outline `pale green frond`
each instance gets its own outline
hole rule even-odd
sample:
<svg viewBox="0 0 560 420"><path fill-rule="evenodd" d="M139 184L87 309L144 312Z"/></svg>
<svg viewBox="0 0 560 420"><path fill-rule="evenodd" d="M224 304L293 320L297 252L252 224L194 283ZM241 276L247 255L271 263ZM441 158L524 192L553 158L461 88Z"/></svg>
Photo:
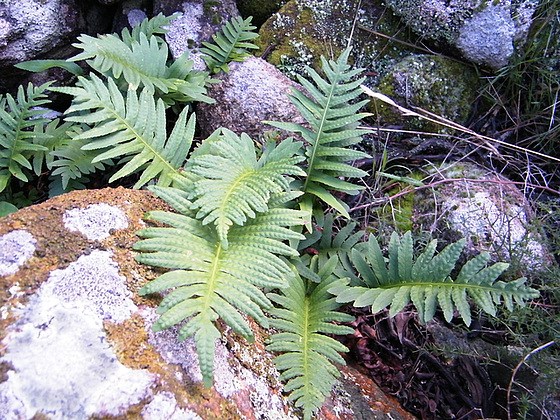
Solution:
<svg viewBox="0 0 560 420"><path fill-rule="evenodd" d="M67 121L94 124L91 129L84 131L74 139L88 141L82 146L84 150L97 150L102 149L92 161L94 163L126 157L132 157L125 165L111 177L110 182L140 171L144 171L134 187L138 188L155 178L159 178L160 187L169 185L188 155L194 135L195 120L194 113L189 116L186 108L180 115L168 139L166 133L166 125L165 106L161 100L156 100L147 90L141 90L139 96L135 90L129 90L125 98L111 78L105 83L95 75L91 75L90 79L80 78L76 88L55 88L54 90L74 95L73 103L67 111Z"/></svg>
<svg viewBox="0 0 560 420"><path fill-rule="evenodd" d="M274 359L277 367L281 372L280 379L286 381L285 391L290 392L289 399L295 401L296 406L303 408L304 419L310 419L315 411L320 407L334 384L339 373L333 363L345 364L339 353L349 351L341 343L325 335L326 333L347 334L353 333L353 329L345 326L332 324L333 320L349 322L353 317L335 312L339 305L328 290L341 282L335 276L323 272L323 277L320 283L309 282L297 274L289 279L288 287L282 290L280 294L272 293L267 296L282 307L270 311L275 318L270 320L271 326L286 331L272 335L267 346L268 350L284 352Z"/></svg>
<svg viewBox="0 0 560 420"><path fill-rule="evenodd" d="M203 42L204 47L199 50L206 55L202 56L208 67L212 72L217 73L222 70L229 73L228 63L232 61L241 61L250 55L246 49L257 49L259 48L250 41L258 37L258 33L252 32L256 27L251 24L251 16L244 20L240 17L234 17L231 21L227 22L221 27L221 31L212 36L214 44Z"/></svg>
<svg viewBox="0 0 560 420"><path fill-rule="evenodd" d="M134 248L142 252L135 256L137 260L144 263L173 269L143 286L138 292L142 295L173 289L161 303L158 310L161 316L154 326L157 331L184 322L180 330L179 340L194 336L204 381L208 386L212 380L213 347L216 338L220 336L212 322L220 318L238 333L250 339L253 333L241 314L247 314L265 327L269 323L263 311L271 308L272 304L260 288L282 288L294 275L291 267L280 255L297 255L297 251L284 243L291 238L301 236L289 228L302 223L301 211L280 207L272 207L265 213L258 213L244 225L235 225L230 228L228 248L224 248L214 225L203 223L191 208L190 193L177 188L155 186L151 188L153 192L179 209L181 214L159 211L150 212L147 218L165 224L170 227L150 227L136 232L143 239L134 244ZM186 178L178 178L177 185L183 185L190 189L193 184Z"/></svg>
<svg viewBox="0 0 560 420"><path fill-rule="evenodd" d="M30 161L37 156L43 157L50 150L38 140L47 141L51 138L50 134L41 129L34 128L47 124L48 120L40 116L46 111L36 108L49 103L45 92L49 89L52 81L37 87L29 83L26 90L23 86L19 86L15 99L11 94L0 95L0 193L6 188L13 176L27 183L30 171L33 167Z"/></svg>
<svg viewBox="0 0 560 420"><path fill-rule="evenodd" d="M366 287L341 284L331 290L337 297L338 302L353 302L357 307L371 306L373 314L388 307L390 316L394 316L411 302L417 308L421 322L427 322L432 319L438 306L442 309L444 317L449 323L456 310L468 326L471 321L469 298L483 310L491 315L495 314L497 305L504 303L507 309L512 310L514 301L523 306L527 300L538 297L540 293L524 284L526 279L522 278L510 282L496 281L509 265L502 263L497 263L485 268L488 258L487 254L481 254L465 264L455 281L449 275L457 263L464 245L464 239L449 245L440 253L434 256L435 248L435 241L431 242L415 262L412 257L413 242L409 232L401 238L394 232L389 245L389 261L385 262L377 241L370 238L367 247L353 250L351 258ZM386 278L386 282L376 281L381 278Z"/></svg>
<svg viewBox="0 0 560 420"><path fill-rule="evenodd" d="M200 178L194 182L191 195L193 203L191 207L197 211L197 216L205 224L214 223L224 247L228 247L228 234L233 225L244 225L248 219L255 218L257 214L267 212L269 199L273 194L282 193L290 188L286 175L300 175L304 173L297 165L303 158L293 154L299 149L300 145L288 139L273 151L267 153L258 161L253 141L245 134L238 136L230 130L222 129L221 134L213 136L192 155L189 161L188 169ZM201 150L207 149L211 152L202 154Z"/></svg>
<svg viewBox="0 0 560 420"><path fill-rule="evenodd" d="M342 150L359 143L366 131L357 129L360 120L368 114L355 113L365 104L365 100L349 106L348 101L355 99L361 92L359 86L363 79L354 80L361 73L361 69L351 70L347 62L350 49L346 49L336 61L327 61L322 56L322 68L328 79L324 79L309 67L307 71L312 81L300 78L300 82L306 89L311 98L294 89L290 98L307 122L312 130L294 123L266 122L276 127L300 133L308 143L305 152L307 167L307 175L302 188L305 193L310 194L334 208L346 217L349 217L346 206L328 190L334 190L353 195L360 191L362 186L339 182L338 177L344 175L358 178L363 177L366 173L348 164L354 159L368 157L366 153L354 151L345 156Z"/></svg>

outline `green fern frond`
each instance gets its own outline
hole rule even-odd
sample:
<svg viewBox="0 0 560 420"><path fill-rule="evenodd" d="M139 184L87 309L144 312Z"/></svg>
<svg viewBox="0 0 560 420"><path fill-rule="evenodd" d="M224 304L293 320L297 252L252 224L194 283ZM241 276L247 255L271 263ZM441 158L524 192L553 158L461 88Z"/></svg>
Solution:
<svg viewBox="0 0 560 420"><path fill-rule="evenodd" d="M328 61L322 56L322 67L327 79L323 79L316 71L308 67L306 69L314 83L298 75L298 80L308 92L312 99L296 89L292 89L291 100L310 125L310 129L295 123L267 122L278 128L300 133L308 143L305 153L307 160L307 176L302 187L307 196L315 196L348 218L347 205L328 191L337 191L352 195L356 194L363 188L340 178L345 177L361 178L367 173L346 163L369 156L365 153L347 147L359 143L368 130L358 129L359 123L367 114L357 112L368 102L365 100L349 105L348 102L353 100L361 94L360 85L364 79L353 80L363 71L359 69L351 70L347 62L350 49L346 49L336 61ZM313 206L309 199L302 204L307 210Z"/></svg>
<svg viewBox="0 0 560 420"><path fill-rule="evenodd" d="M187 108L181 112L169 137L166 133L166 124L165 105L161 99L155 100L149 91L142 89L139 94L133 90L129 90L125 98L111 78L105 83L92 73L90 79L80 78L76 87L52 88L56 91L73 95L75 100L66 112L68 121L90 124L92 128L78 135L74 140L88 140L87 144L83 146L84 150L105 150L92 160L93 164L110 159L132 157L121 169L110 178L109 183L141 170L142 174L134 187L138 188L157 177L161 186L171 185L173 175L177 174L179 169L186 159L193 140L195 125L194 113L188 118Z"/></svg>
<svg viewBox="0 0 560 420"><path fill-rule="evenodd" d="M249 136L244 133L239 136L227 129L222 129L208 139L204 143L190 158L187 170L200 178L194 184L191 195L194 199L192 207L197 210L196 217L201 219L204 224L214 223L216 227L222 246L227 249L228 245L228 233L232 225L243 225L248 218L254 218L257 214L269 211L268 202L272 194L290 190L290 179L286 175L302 175L306 174L296 165L304 158L297 155L302 143L287 139L277 146L270 142L259 160L257 157L254 144Z"/></svg>
<svg viewBox="0 0 560 420"><path fill-rule="evenodd" d="M222 26L221 31L212 36L214 43L203 42L204 47L199 50L206 55L202 56L208 67L212 72L217 73L222 70L228 73L229 71L228 63L232 61L241 61L250 55L246 49L257 49L259 48L250 41L258 37L258 33L252 32L256 27L251 24L251 16L244 20L240 17L234 17L233 19Z"/></svg>
<svg viewBox="0 0 560 420"><path fill-rule="evenodd" d="M290 392L289 399L295 401L296 406L303 408L304 419L310 419L315 411L320 408L340 373L333 363L346 364L339 352L348 352L346 347L326 334L344 335L354 333L352 328L332 323L334 322L351 322L353 317L336 311L339 305L327 290L342 281L330 273L323 271L317 274L321 279L320 283L309 282L297 274L288 280L288 287L282 290L281 294L271 293L266 296L283 308L273 308L270 312L275 318L270 320L270 325L283 331L270 337L267 349L283 353L275 358L276 367L281 371L280 379L286 381L285 391ZM336 264L336 256L332 259Z"/></svg>
<svg viewBox="0 0 560 420"><path fill-rule="evenodd" d="M148 21L144 26L145 33L142 28L135 27L131 36L127 30L123 30L122 39L116 34L110 34L97 37L82 35L77 38L80 42L72 45L84 51L69 59L72 62L86 60L92 68L110 78L114 79L122 90L135 90L143 88L150 94L156 94L163 99L167 105L172 105L176 102L189 102L193 100L212 103L213 99L206 96L206 86L209 81L207 73L192 70L193 62L188 59L188 51L173 64L169 68L168 63L169 50L167 44L159 37L152 34L163 32L155 30L157 24L167 22L168 18L161 18L154 22Z"/></svg>
<svg viewBox="0 0 560 420"><path fill-rule="evenodd" d="M141 34L142 34L149 38L153 35L163 35L169 32L167 28L171 23L174 20L181 16L181 14L177 12L169 16L165 16L161 13L149 19L148 18L144 19L141 23L133 27L131 32L128 31L128 28L124 28L122 32L122 38L129 46L134 41L139 42Z"/></svg>
<svg viewBox="0 0 560 420"><path fill-rule="evenodd" d="M65 128L65 136L53 149L50 153L47 163L48 169L55 169L50 173L53 178L60 177L60 183L63 191L66 191L71 181L79 181L85 175L92 174L99 170L104 170L106 166L113 166L113 160L107 159L99 161L95 159L99 153L97 150L84 150L84 147L90 142L86 139L75 139L82 131L76 124L72 127L70 123L66 123L61 127Z"/></svg>
<svg viewBox="0 0 560 420"><path fill-rule="evenodd" d="M214 343L220 334L214 323L220 317L238 333L247 338L252 339L252 332L240 313L245 313L263 325L269 325L262 309L271 309L271 303L259 287L277 288L285 286L287 279L293 276L290 266L280 256L294 256L298 253L283 242L300 236L289 228L302 223L301 212L284 208L271 208L265 213L259 213L242 226L232 225L228 235L229 248L225 250L213 225L198 220L185 191L174 188L151 187L152 191L174 206L181 214L158 211L149 213L148 218L171 226L149 228L139 231L138 235L145 238L134 245L135 249L145 252L137 256L138 261L152 265L173 269L144 286L139 292L141 296L174 288L164 299L157 310L161 315L153 328L157 331L185 321L180 330L179 340L194 336L204 382L208 386L212 384L214 349Z"/></svg>
<svg viewBox="0 0 560 420"><path fill-rule="evenodd" d="M354 306L362 307L371 305L372 312L376 313L388 307L390 316L394 316L412 301L417 310L422 323L432 319L439 304L447 321L451 321L455 308L468 326L471 322L469 297L483 310L491 315L495 315L497 305L503 302L509 310L513 310L513 302L523 306L526 300L538 297L539 292L525 285L526 278L522 278L509 282L497 281L497 279L509 266L505 263L496 263L490 266L486 266L490 258L488 253L482 253L464 265L454 281L450 275L460 256L465 244L464 239L448 245L443 251L434 256L437 241L432 241L414 262L413 257L413 241L409 231L401 239L394 231L389 246L389 253L387 265L375 236L371 234L364 254L354 249L351 258L365 285L366 286L344 287L330 291L337 294L339 302L354 302Z"/></svg>
<svg viewBox="0 0 560 420"><path fill-rule="evenodd" d="M0 192L4 191L13 175L25 183L29 180L25 172L33 169L30 161L36 154L45 152L49 149L39 142L48 140L48 135L42 129L38 130L34 128L49 123L47 119L39 116L45 113L44 109L33 109L49 102L45 93L53 82L49 82L37 87L29 84L26 90L20 85L15 99L11 94L0 95L0 134Z"/></svg>

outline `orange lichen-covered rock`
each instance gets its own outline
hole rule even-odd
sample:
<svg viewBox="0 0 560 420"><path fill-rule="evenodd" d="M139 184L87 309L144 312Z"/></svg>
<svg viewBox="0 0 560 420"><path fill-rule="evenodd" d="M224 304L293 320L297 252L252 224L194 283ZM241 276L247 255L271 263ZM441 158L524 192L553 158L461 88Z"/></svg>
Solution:
<svg viewBox="0 0 560 420"><path fill-rule="evenodd" d="M118 188L73 192L24 209L0 219L0 341L0 419L30 419L35 417L59 419L114 418L169 419L298 419L300 414L287 400L272 361L273 355L265 349L266 332L254 323L256 342L250 344L222 324L223 339L216 343L214 386L207 390L203 385L193 340L178 342L176 328L154 333L151 328L156 318L157 297L146 298L138 296L137 290L162 272L158 269L136 263L132 246L137 240L135 232L145 226L142 218L146 211L169 208L149 192ZM381 393L370 379L349 368L343 368L341 381L318 415L322 419L404 419L411 418L398 404Z"/></svg>

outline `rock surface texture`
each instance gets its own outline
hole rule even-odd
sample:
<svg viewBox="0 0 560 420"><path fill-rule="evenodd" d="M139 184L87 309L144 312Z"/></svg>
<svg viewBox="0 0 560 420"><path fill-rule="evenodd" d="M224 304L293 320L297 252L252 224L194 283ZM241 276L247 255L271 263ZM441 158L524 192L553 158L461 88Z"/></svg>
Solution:
<svg viewBox="0 0 560 420"><path fill-rule="evenodd" d="M255 326L257 341L251 345L223 327L224 339L216 343L215 382L211 390L203 387L193 341L177 342L175 328L155 333L150 328L157 316L155 312L159 297L140 298L135 291L157 275L156 271L135 262L131 246L137 239L134 233L145 225L141 218L147 210L166 209L166 205L147 192L119 189L74 192L25 209L0 219L0 243L1 349L0 418L8 420L39 418L59 419L114 418L137 418L154 420L239 419L298 419L298 414L284 398L272 357L264 348L266 333ZM395 402L384 395L371 380L347 366L342 371L342 380L319 414L319 419L412 419Z"/></svg>
<svg viewBox="0 0 560 420"><path fill-rule="evenodd" d="M290 80L273 66L260 58L250 57L243 62L230 63L230 73L221 73L218 77L222 82L212 85L208 91L208 95L217 101L213 104L198 104L197 116L204 135L210 135L216 128L225 127L237 133L245 132L251 136L257 137L265 131L275 129L262 121L269 120L304 123L302 116L286 95L290 93L292 87L302 89L300 85Z"/></svg>

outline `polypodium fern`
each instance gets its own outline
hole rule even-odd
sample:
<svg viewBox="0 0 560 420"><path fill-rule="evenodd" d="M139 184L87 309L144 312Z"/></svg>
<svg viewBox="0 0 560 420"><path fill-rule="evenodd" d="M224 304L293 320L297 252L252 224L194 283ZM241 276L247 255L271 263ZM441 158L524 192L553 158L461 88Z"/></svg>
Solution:
<svg viewBox="0 0 560 420"><path fill-rule="evenodd" d="M191 194L193 201L192 207L197 210L196 217L201 219L204 224L214 223L222 245L226 250L228 246L227 235L232 224L243 225L248 218L254 218L257 214L268 211L268 202L271 195L289 190L291 179L285 175L306 175L297 165L303 158L296 155L301 147L301 143L286 139L277 146L272 142L268 144L262 156L258 160L253 140L244 133L239 136L227 129L222 129L215 132L191 157L187 166L189 172L200 177L194 184Z"/></svg>
<svg viewBox="0 0 560 420"><path fill-rule="evenodd" d="M209 81L207 73L192 70L193 62L188 60L188 50L170 66L168 66L169 49L167 45L156 33L166 33L165 29L156 29L161 25L167 24L179 14L166 18L160 16L145 21L133 29L132 34L125 28L120 36L116 34L110 34L97 37L82 35L77 38L80 42L73 45L83 51L67 61L74 62L84 60L95 70L116 81L120 88L124 90L145 88L149 94L155 94L163 99L166 104L171 105L177 102L199 101L213 103L212 99L206 96L206 85Z"/></svg>
<svg viewBox="0 0 560 420"><path fill-rule="evenodd" d="M421 255L414 262L412 237L409 231L401 238L394 232L391 237L389 248L389 256L387 265L376 238L371 234L363 255L359 250L353 250L351 258L365 285L339 288L330 290L338 295L337 302L354 302L354 306L371 306L372 314L388 307L390 316L394 316L412 301L418 312L421 322L426 322L432 319L439 304L447 321L451 321L455 307L467 325L471 324L471 313L468 301L468 296L482 309L490 315L495 315L497 305L503 301L510 311L513 307L513 301L523 306L526 300L540 296L537 291L525 285L525 277L510 282L496 281L499 276L508 268L508 263L497 263L487 266L490 257L488 253L482 253L464 264L454 281L450 275L460 256L465 244L464 238L449 245L441 252L435 256L437 241L431 241Z"/></svg>
<svg viewBox="0 0 560 420"><path fill-rule="evenodd" d="M284 331L273 335L269 338L268 350L282 352L275 360L275 364L281 372L280 379L286 381L285 391L290 392L289 399L295 401L296 406L303 408L304 419L310 419L314 411L320 407L340 374L337 367L332 363L346 364L339 352L348 352L346 346L325 334L346 335L355 332L349 327L332 323L334 322L351 322L353 317L335 310L340 306L333 295L328 292L328 289L345 282L331 273L338 260L334 257L317 272L321 282L317 283L303 278L297 273L288 280L288 287L283 289L280 294L270 293L266 296L283 307L271 309L270 314L276 317L270 320L271 326Z"/></svg>
<svg viewBox="0 0 560 420"><path fill-rule="evenodd" d="M246 49L258 49L258 47L249 41L259 36L256 32L252 32L256 27L251 25L251 16L244 20L240 17L234 17L231 21L227 22L221 27L221 31L213 35L212 38L215 44L203 42L204 47L199 49L204 55L202 57L211 71L217 73L222 70L229 73L228 63L232 61L243 61L245 57L250 56Z"/></svg>
<svg viewBox="0 0 560 420"><path fill-rule="evenodd" d="M367 173L346 163L359 158L369 157L366 153L348 148L362 141L361 137L369 131L357 128L361 119L368 115L357 111L367 103L367 99L350 105L348 102L353 100L361 94L360 85L365 78L354 80L362 72L361 68L351 70L347 62L350 49L346 49L336 61L328 61L322 56L322 67L327 79L323 79L316 71L308 67L306 69L315 84L298 75L298 80L305 88L312 99L296 89L292 89L291 100L307 121L311 129L295 123L285 122L267 122L278 128L300 133L308 144L305 151L307 161L306 176L301 189L305 194L302 203L302 209L310 211L312 207L311 197L315 196L349 218L346 204L340 199L334 196L329 190L341 192L352 195L356 194L363 188L340 178L343 177L363 177Z"/></svg>
<svg viewBox="0 0 560 420"><path fill-rule="evenodd" d="M251 338L253 333L239 312L245 313L264 325L268 323L262 309L271 309L271 302L259 288L282 288L293 274L291 268L281 256L297 256L297 251L283 242L295 239L302 239L302 235L289 228L303 224L302 211L286 208L285 201L294 197L290 191L270 192L265 210L252 213L239 224L232 223L227 231L227 250L215 223L206 223L195 204L202 194L213 194L221 204L231 193L231 185L253 184L255 180L236 167L245 165L244 161L231 159L222 161L222 169L238 175L235 182L214 188L211 184L222 185L219 177L215 179L212 172L200 171L196 174L186 171L187 176L176 175L175 188L152 187L152 191L173 206L180 214L158 211L149 213L148 218L171 226L147 228L138 232L143 239L135 244L135 249L148 252L136 256L140 262L173 269L143 287L139 293L143 295L174 288L157 308L161 316L153 327L155 331L161 330L186 320L179 333L179 340L194 336L205 385L210 386L213 372L214 342L221 335L213 322L221 318L243 337ZM200 150L213 150L217 156L223 156L233 138L227 133L213 137L208 147L203 143ZM240 200L231 200L231 215L247 212L246 205L256 207L254 194ZM293 151L293 145L266 153L266 165L272 165L274 158L281 162ZM201 179L209 180L205 188L196 188ZM191 170L201 162L199 157L188 165ZM286 165L282 164L274 170L280 176ZM263 173L261 176L265 185L270 174Z"/></svg>
<svg viewBox="0 0 560 420"><path fill-rule="evenodd" d="M19 87L16 98L9 94L4 97L0 94L0 192L4 191L13 176L24 182L29 180L26 171L30 171L32 167L30 160L35 154L47 152L48 148L39 143L49 137L44 131L36 130L35 127L48 123L47 119L40 117L46 110L36 108L49 102L45 92L53 82L49 82L37 87L29 84L26 91L23 86Z"/></svg>
<svg viewBox="0 0 560 420"><path fill-rule="evenodd" d="M161 186L171 185L172 175L178 173L179 169L186 159L193 140L195 125L194 113L189 119L187 108L181 112L169 137L166 133L166 124L165 105L161 99L156 100L148 90L143 89L138 93L134 90L129 90L125 98L112 79L108 79L106 83L92 73L89 79L80 77L76 87L60 87L53 90L73 95L74 100L66 112L68 121L90 124L92 128L84 131L73 139L78 140L88 139L88 144L83 146L84 150L102 150L91 162L96 163L108 159L131 158L121 169L110 178L109 183L140 170L144 170L135 185L136 189L157 177Z"/></svg>

